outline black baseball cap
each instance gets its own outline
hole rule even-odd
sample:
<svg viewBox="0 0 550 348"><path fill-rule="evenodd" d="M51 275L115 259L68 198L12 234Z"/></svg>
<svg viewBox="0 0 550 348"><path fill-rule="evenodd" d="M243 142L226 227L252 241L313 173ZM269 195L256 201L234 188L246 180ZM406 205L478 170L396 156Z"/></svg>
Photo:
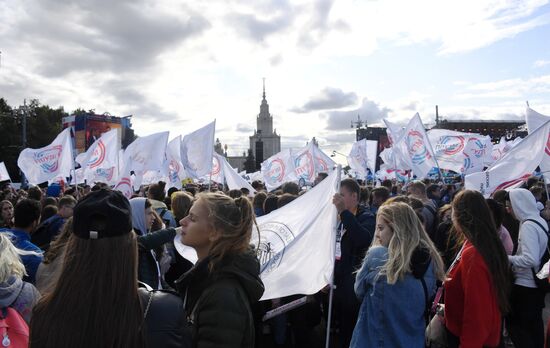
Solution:
<svg viewBox="0 0 550 348"><path fill-rule="evenodd" d="M132 232L132 222L131 207L129 201L121 192L107 189L102 189L90 193L77 203L73 211L73 233L77 236L84 239L99 239L120 236Z"/></svg>

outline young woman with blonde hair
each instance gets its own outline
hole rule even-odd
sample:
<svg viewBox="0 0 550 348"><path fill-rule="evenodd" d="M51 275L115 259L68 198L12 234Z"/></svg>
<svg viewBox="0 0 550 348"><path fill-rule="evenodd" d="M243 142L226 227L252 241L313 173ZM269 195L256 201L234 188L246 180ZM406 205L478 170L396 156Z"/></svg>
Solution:
<svg viewBox="0 0 550 348"><path fill-rule="evenodd" d="M358 321L354 330L351 347L424 347L425 342L424 337L427 309L430 305L429 300L436 291L436 281L444 279L443 262L417 215L407 203L396 202L380 206L377 215L375 238L365 257L363 264L357 275L355 286L356 295L362 302Z"/></svg>
<svg viewBox="0 0 550 348"><path fill-rule="evenodd" d="M0 308L10 307L18 311L28 324L30 321L32 309L40 297L39 293L33 285L22 280L26 273L25 267L20 259L21 254L32 254L35 252L21 250L16 248L9 239L9 235L4 233L0 233Z"/></svg>
<svg viewBox="0 0 550 348"><path fill-rule="evenodd" d="M255 253L250 247L251 234L255 220L252 205L246 197L231 198L221 193L206 193L201 195L191 208L189 215L180 221L182 229L182 243L196 249L198 261L194 267L176 282L179 290L184 299L186 311L193 323L193 347L210 347L245 348L254 346L254 325L251 306L261 298L264 290L263 284L259 277L260 266Z"/></svg>

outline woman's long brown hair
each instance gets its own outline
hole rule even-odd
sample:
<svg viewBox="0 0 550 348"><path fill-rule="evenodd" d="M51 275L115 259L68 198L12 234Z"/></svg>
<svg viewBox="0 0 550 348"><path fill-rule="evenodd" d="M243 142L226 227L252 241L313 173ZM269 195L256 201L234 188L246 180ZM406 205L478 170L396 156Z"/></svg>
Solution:
<svg viewBox="0 0 550 348"><path fill-rule="evenodd" d="M130 232L121 236L88 241L71 234L68 242L62 271L58 282L51 293L45 295L35 307L30 327L30 346L34 348L39 347L65 347L69 348L106 347L143 347L144 343L141 328L143 314L137 292L137 244L135 234Z"/></svg>
<svg viewBox="0 0 550 348"><path fill-rule="evenodd" d="M452 202L453 212L453 223L457 229L463 233L467 240L471 242L476 249L481 255L487 266L489 274L492 279L493 288L497 296L497 302L502 314L508 313L509 307L509 296L511 285L511 277L508 259L502 243L499 237L489 208L484 198L479 192L470 190L464 190L457 194Z"/></svg>

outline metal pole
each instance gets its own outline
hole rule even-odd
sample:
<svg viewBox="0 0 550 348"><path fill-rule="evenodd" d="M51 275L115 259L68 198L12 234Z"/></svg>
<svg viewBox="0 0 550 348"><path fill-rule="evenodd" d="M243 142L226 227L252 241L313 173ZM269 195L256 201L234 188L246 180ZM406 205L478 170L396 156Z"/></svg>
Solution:
<svg viewBox="0 0 550 348"><path fill-rule="evenodd" d="M334 272L336 253L336 239L335 244L333 256L332 260L333 262L333 273L330 280L329 304L327 324L326 333L326 343L325 348L330 348L330 334L332 314L333 303L334 289L335 288L334 283ZM337 165L337 186L336 190L338 193L340 189L341 177L341 165ZM340 229L340 235L342 234L343 228L343 223Z"/></svg>
<svg viewBox="0 0 550 348"><path fill-rule="evenodd" d="M24 104L22 118L22 149L24 150L27 146L27 110L26 99L24 99ZM27 188L27 181L25 175L23 171L19 171L21 172L21 186L23 189Z"/></svg>

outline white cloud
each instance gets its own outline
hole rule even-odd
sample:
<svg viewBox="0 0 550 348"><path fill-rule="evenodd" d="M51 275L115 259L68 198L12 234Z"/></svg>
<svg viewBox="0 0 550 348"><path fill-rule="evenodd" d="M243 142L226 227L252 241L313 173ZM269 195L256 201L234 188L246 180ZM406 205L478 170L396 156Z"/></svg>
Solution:
<svg viewBox="0 0 550 348"><path fill-rule="evenodd" d="M518 78L501 80L492 82L473 84L467 85L465 91L456 95L456 98L464 100L469 99L497 98L518 99L522 98L525 100L536 96L542 94L550 93L550 75L544 75L530 78Z"/></svg>
<svg viewBox="0 0 550 348"><path fill-rule="evenodd" d="M550 65L550 60L538 60L534 62L533 66L536 68L541 68Z"/></svg>
<svg viewBox="0 0 550 348"><path fill-rule="evenodd" d="M170 128L171 132L184 134L216 118L219 131L218 137L238 154L248 146L248 139L243 140L244 131L255 126L261 95L261 77L267 77L268 99L278 132L283 135L283 146L296 146L317 135L323 139L327 136L321 112L324 107L344 108L336 122L344 126L352 114L363 111L371 113L373 123L385 115L397 119L404 119L419 111L424 118L433 119L433 97L426 93L393 97L388 101L373 95L367 89L373 81L359 81L354 87L338 79L339 66L351 59L364 58L386 45L434 45L442 55L475 50L550 22L548 14L539 14L547 0L514 1L510 0L487 1L467 0L458 2L391 0L380 1L326 0L312 2L307 0L231 1L184 2L140 0L59 2L50 0L0 1L0 41L2 45L2 66L0 70L0 95L14 105L22 102L23 98L37 98L46 103L72 110L78 107L107 111L115 115L134 114L133 124L138 134L143 135ZM505 80L487 84L457 83L459 101L481 98L519 98L534 93L548 93L548 76ZM327 92L324 99L311 100L325 86L344 88ZM373 98L354 110L353 103L358 96ZM297 106L308 112L298 115L289 110Z"/></svg>

